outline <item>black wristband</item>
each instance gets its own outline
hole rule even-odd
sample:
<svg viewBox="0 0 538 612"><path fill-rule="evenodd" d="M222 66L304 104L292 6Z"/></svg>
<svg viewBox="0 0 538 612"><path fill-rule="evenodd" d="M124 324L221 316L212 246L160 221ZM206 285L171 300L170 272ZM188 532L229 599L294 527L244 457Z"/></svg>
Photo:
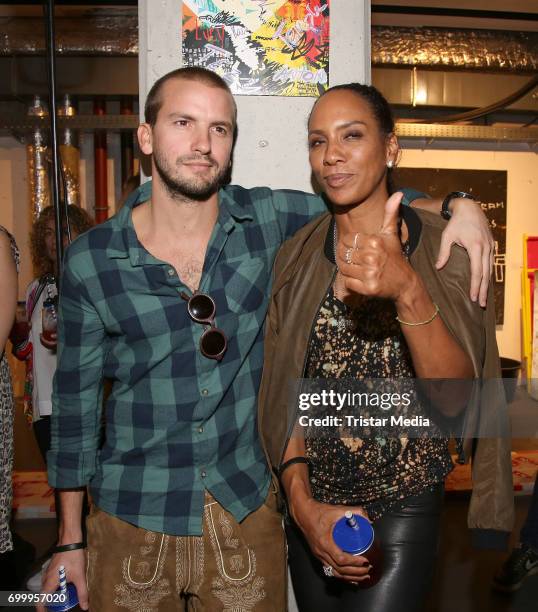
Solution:
<svg viewBox="0 0 538 612"><path fill-rule="evenodd" d="M82 549L86 547L86 543L84 542L76 542L78 543L74 543L63 545L57 545L53 550L53 554L67 552L75 550Z"/></svg>
<svg viewBox="0 0 538 612"><path fill-rule="evenodd" d="M476 202L476 198L472 194L465 192L460 191L456 191L448 194L443 201L440 214L442 218L446 220L451 220L452 214L449 209L449 204L453 198L463 198L470 199Z"/></svg>
<svg viewBox="0 0 538 612"><path fill-rule="evenodd" d="M297 456L290 459L283 463L278 470L279 478L281 478L283 473L286 469L292 465L301 463L309 466L309 460L305 457L301 456Z"/></svg>

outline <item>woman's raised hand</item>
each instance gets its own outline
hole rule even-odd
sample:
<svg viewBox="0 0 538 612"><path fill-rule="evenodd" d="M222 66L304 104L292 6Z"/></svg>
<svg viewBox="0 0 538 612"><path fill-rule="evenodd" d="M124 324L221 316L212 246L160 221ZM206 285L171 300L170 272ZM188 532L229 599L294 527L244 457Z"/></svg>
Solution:
<svg viewBox="0 0 538 612"><path fill-rule="evenodd" d="M347 234L342 236L338 243L337 254L337 265L343 277L346 288L350 291L362 295L389 298L397 302L403 292L411 288L416 279L416 274L408 263L402 252L399 227L399 208L403 195L400 191L390 197L386 202L382 226L377 234Z"/></svg>

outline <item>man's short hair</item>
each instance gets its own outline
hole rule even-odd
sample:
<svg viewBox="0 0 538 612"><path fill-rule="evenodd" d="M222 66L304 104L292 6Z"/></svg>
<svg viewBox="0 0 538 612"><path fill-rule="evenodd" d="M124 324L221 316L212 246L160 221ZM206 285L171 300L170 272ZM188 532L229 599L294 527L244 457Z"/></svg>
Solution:
<svg viewBox="0 0 538 612"><path fill-rule="evenodd" d="M175 79L195 81L224 90L229 93L232 101L234 114L233 119L234 127L236 123L237 113L236 104L230 89L226 81L217 74L205 68L199 67L184 67L172 71L159 78L152 86L147 96L144 109L145 122L153 127L156 122L158 113L162 105L161 91L162 87L167 81Z"/></svg>

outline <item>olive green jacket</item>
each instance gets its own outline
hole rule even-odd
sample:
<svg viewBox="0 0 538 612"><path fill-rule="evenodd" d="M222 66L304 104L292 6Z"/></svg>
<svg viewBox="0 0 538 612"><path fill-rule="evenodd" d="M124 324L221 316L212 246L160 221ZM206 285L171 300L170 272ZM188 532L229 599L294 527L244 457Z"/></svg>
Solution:
<svg viewBox="0 0 538 612"><path fill-rule="evenodd" d="M417 246L410 256L410 263L424 281L432 299L439 307L441 316L445 324L471 358L477 379L495 379L481 391L482 414L489 415L488 438L480 438L466 444L467 454L472 457L473 488L467 520L475 543L483 547L505 548L514 522L513 489L506 403L501 389L500 370L495 334L495 319L493 297L491 289L486 310L469 300L469 262L465 250L454 246L448 264L440 271L434 269L445 221L427 212L402 207L403 216L418 214L421 227ZM303 376L307 350L314 319L336 272L335 265L328 260L323 251L331 217L325 215L307 225L283 245L275 261L272 295L266 326L264 371L260 390L258 419L261 437L271 465L276 470L280 464L290 433L290 410L294 404L290 391ZM470 422L467 431L476 431L482 428L482 422ZM492 414L499 437L491 437Z"/></svg>

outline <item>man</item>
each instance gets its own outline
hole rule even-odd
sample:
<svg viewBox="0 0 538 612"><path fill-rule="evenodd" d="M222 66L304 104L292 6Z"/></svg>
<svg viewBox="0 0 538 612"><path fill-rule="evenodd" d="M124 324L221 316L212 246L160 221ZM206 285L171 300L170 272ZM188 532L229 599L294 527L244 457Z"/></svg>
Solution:
<svg viewBox="0 0 538 612"><path fill-rule="evenodd" d="M200 68L185 68L170 73L155 83L145 105L145 122L137 130L141 150L152 158L152 188L144 187L113 219L89 232L69 248L61 287L58 372L55 380L53 440L49 461L49 480L62 491L62 520L57 549L43 585L46 591L55 589L58 566L65 565L69 580L76 585L83 610L89 605L84 571L85 557L80 526L81 488L89 484L95 505L88 521L88 583L92 610L176 610L190 604L197 610L237 609L263 611L285 610L285 548L274 488L257 432L256 401L263 361L263 325L269 294L272 263L281 243L325 208L320 198L299 192L221 187L228 172L236 124L236 107L227 85L216 75ZM474 203L463 202L464 227L479 226L470 239L477 243L476 278L471 291L485 300L480 278L489 276L490 241L482 214ZM104 441L101 447L101 381L104 376L114 381L106 408ZM440 260L446 260L452 241L450 230ZM486 247L482 258L479 235Z"/></svg>

